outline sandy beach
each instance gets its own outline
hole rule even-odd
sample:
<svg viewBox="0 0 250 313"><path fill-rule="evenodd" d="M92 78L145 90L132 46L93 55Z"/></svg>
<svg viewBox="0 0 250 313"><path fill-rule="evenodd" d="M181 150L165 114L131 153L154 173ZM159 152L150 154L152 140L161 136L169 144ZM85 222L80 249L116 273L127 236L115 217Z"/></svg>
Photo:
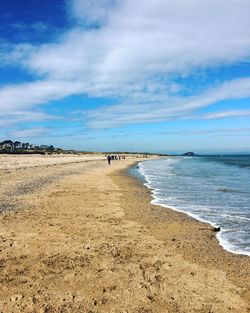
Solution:
<svg viewBox="0 0 250 313"><path fill-rule="evenodd" d="M150 191L134 178L128 175L127 168L139 161L135 157L113 162L110 167L101 156L70 159L40 157L36 160L29 156L20 158L0 156L0 173L1 177L0 194L0 313L35 312L138 313L178 313L223 313L232 312L245 313L250 312L250 289L249 282L250 266L249 257L228 253L220 247L212 228L208 225L194 220L184 214L168 209L150 204Z"/></svg>

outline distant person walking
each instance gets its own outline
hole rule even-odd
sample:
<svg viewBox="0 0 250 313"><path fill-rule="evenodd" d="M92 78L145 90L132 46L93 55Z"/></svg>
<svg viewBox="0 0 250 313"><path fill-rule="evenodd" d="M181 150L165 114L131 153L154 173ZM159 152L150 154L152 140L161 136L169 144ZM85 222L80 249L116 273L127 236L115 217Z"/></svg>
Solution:
<svg viewBox="0 0 250 313"><path fill-rule="evenodd" d="M111 156L109 154L107 157L108 164L110 165L111 163Z"/></svg>

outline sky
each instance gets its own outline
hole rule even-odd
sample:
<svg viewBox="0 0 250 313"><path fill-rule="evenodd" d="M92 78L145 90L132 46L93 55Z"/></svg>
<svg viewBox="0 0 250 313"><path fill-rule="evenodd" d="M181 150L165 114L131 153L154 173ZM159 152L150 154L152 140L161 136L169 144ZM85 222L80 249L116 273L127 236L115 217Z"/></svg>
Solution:
<svg viewBox="0 0 250 313"><path fill-rule="evenodd" d="M179 153L190 151L201 153L231 153L250 152L250 0L244 0L62 0L9 0L0 2L0 141L8 139L37 144L51 144L60 148L90 151L138 151L168 153Z"/></svg>

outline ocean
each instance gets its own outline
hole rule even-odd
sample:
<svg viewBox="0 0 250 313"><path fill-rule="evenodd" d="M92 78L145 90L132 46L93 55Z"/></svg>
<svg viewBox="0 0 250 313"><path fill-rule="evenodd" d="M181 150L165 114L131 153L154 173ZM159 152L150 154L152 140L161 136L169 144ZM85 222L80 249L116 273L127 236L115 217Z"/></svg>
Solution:
<svg viewBox="0 0 250 313"><path fill-rule="evenodd" d="M138 170L145 180L145 185L152 189L153 203L164 206L186 213L195 218L201 221L209 223L215 227L221 227L221 231L216 234L222 247L226 250L234 253L241 254L250 255L250 156L210 156L188 157L172 157L146 161L139 163Z"/></svg>

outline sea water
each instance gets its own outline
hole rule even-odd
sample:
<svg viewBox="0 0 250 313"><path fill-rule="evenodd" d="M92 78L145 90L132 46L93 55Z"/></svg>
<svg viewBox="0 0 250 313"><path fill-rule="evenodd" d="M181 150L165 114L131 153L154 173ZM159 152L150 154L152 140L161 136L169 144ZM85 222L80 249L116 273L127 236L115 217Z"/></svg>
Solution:
<svg viewBox="0 0 250 313"><path fill-rule="evenodd" d="M250 156L203 156L201 157L172 157L161 159L147 161L139 163L138 169L140 174L144 176L147 186L152 189L153 197L153 203L168 207L186 213L199 220L207 222L216 227L221 227L221 231L217 235L221 245L227 250L234 253L250 255Z"/></svg>

